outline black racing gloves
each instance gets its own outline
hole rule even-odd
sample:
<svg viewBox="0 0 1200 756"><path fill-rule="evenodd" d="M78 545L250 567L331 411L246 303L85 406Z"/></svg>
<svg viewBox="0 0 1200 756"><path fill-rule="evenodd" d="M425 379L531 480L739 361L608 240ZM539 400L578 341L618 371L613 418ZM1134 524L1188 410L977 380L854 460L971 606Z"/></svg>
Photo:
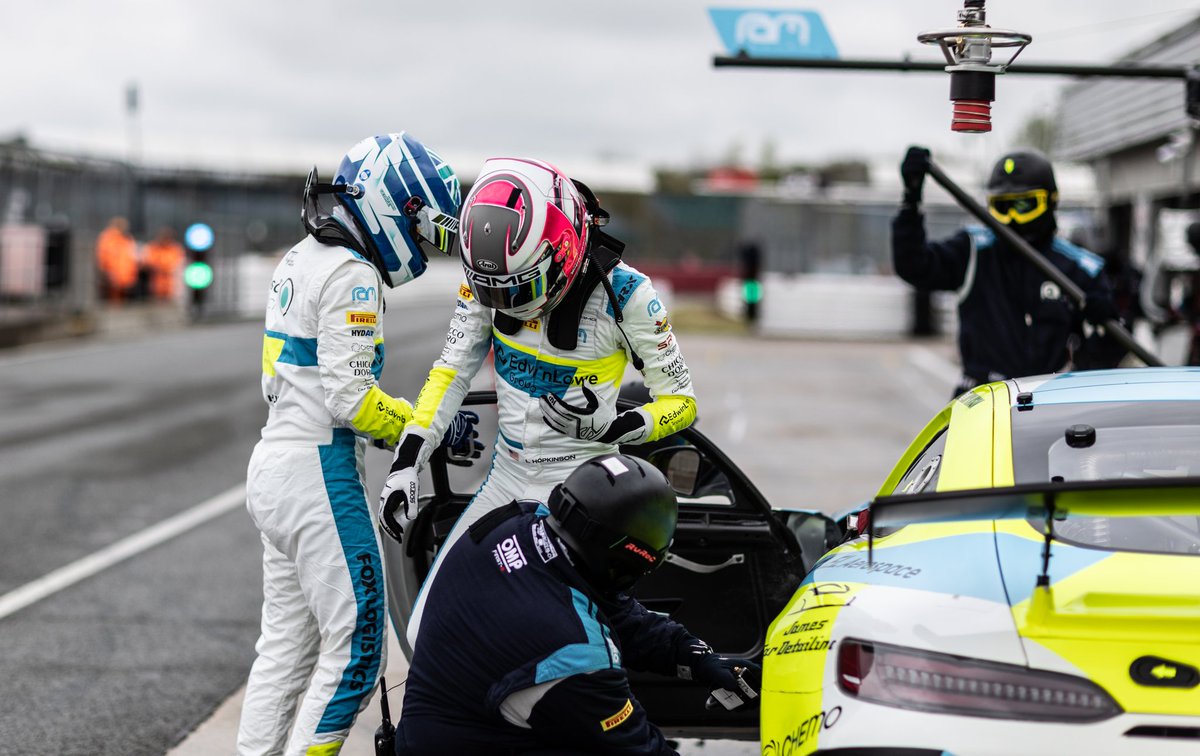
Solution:
<svg viewBox="0 0 1200 756"><path fill-rule="evenodd" d="M709 709L718 704L729 710L735 709L745 704L758 705L758 692L761 686L761 667L750 660L717 655L705 642L688 637L677 651L677 671L680 678L693 680L707 688L710 692Z"/></svg>
<svg viewBox="0 0 1200 756"><path fill-rule="evenodd" d="M472 411L460 410L455 415L445 433L441 444L447 451L447 463L458 466L469 466L473 464L473 459L479 459L485 446L477 440L479 435L476 426L480 420L478 414Z"/></svg>
<svg viewBox="0 0 1200 756"><path fill-rule="evenodd" d="M900 166L901 175L904 187L903 204L907 207L917 208L922 201L923 185L924 179L928 171L928 166L931 154L927 148L916 146L910 146Z"/></svg>
<svg viewBox="0 0 1200 756"><path fill-rule="evenodd" d="M1117 320L1120 316L1114 304L1110 298L1105 296L1089 296L1085 301L1082 311L1083 316L1086 321L1094 326L1103 326L1108 320Z"/></svg>

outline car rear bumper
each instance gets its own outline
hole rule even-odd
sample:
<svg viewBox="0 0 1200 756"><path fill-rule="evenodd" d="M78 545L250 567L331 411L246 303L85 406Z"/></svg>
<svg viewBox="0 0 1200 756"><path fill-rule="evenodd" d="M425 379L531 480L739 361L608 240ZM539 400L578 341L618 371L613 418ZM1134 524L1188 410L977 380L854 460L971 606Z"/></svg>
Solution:
<svg viewBox="0 0 1200 756"><path fill-rule="evenodd" d="M1137 753L1169 756L1200 753L1200 716L1163 716L1128 712L1104 721L1085 724L1046 723L926 713L866 703L827 691L820 714L801 716L812 700L811 695L770 692L771 706L798 712L793 725L776 726L765 720L761 744L764 756L814 754L833 756L1008 756L1015 753L1028 754L1086 753L1095 756Z"/></svg>

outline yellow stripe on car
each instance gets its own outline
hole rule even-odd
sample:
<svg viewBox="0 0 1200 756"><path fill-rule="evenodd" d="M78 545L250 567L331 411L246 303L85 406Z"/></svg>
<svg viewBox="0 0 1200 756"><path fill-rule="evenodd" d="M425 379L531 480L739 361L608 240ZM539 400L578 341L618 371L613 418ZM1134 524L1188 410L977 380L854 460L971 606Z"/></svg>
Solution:
<svg viewBox="0 0 1200 756"><path fill-rule="evenodd" d="M824 711L822 695L826 665L835 663L829 657L837 652L835 640L831 638L833 627L840 612L865 585L861 583L813 582L802 587L768 628L764 650L762 689L773 693L765 699L760 719L761 741L764 753L793 754L797 756L815 751L819 743L820 733L840 716L840 708L835 712Z"/></svg>
<svg viewBox="0 0 1200 756"><path fill-rule="evenodd" d="M1131 667L1139 658L1155 657L1200 669L1200 594L1183 586L1200 586L1200 560L1190 555L1169 555L1117 552L1074 574L1053 582L1049 589L1035 588L1031 597L1013 607L1014 620L1026 643L1035 643L1056 654L1108 691L1127 712L1200 716L1200 693L1195 689L1139 684L1132 676ZM1075 547L1055 542L1051 553Z"/></svg>
<svg viewBox="0 0 1200 756"><path fill-rule="evenodd" d="M993 478L993 454L994 400L992 386L984 385L965 393L952 403L950 427L936 488L937 492L991 487Z"/></svg>
<svg viewBox="0 0 1200 756"><path fill-rule="evenodd" d="M991 384L993 400L992 471L992 486L1013 486L1015 480L1012 447L1012 423L1009 387L1004 383Z"/></svg>

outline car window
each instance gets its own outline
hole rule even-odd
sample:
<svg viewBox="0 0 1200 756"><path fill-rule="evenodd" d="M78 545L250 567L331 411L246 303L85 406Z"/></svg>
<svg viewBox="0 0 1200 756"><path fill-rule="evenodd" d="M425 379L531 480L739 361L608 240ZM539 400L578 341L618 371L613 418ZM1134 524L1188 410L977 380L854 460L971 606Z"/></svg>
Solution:
<svg viewBox="0 0 1200 756"><path fill-rule="evenodd" d="M1071 482L1200 476L1200 425L1196 402L1088 403L1040 406L1026 411L1013 410L1014 475L1017 483ZM1112 550L1178 554L1200 554L1200 517L1192 515L1121 517L1070 516L1054 525L1057 539L1080 546ZM1043 524L1031 519L1031 524L1040 530Z"/></svg>
<svg viewBox="0 0 1200 756"><path fill-rule="evenodd" d="M1078 442L1072 447L1065 438L1060 438L1050 445L1047 463L1051 480L1060 478L1066 481L1101 480L1111 479L1200 476L1200 426L1132 426L1094 429L1095 435L1085 447Z"/></svg>
<svg viewBox="0 0 1200 756"><path fill-rule="evenodd" d="M941 463L948 434L944 428L916 459L894 489L892 495L912 494L936 490L936 486L941 470Z"/></svg>
<svg viewBox="0 0 1200 756"><path fill-rule="evenodd" d="M1079 517L1072 515L1065 520L1056 522L1054 528L1055 539L1075 545L1106 550L1174 554L1200 554L1200 516L1114 517ZM1030 520L1031 524L1040 529L1043 525L1037 520Z"/></svg>

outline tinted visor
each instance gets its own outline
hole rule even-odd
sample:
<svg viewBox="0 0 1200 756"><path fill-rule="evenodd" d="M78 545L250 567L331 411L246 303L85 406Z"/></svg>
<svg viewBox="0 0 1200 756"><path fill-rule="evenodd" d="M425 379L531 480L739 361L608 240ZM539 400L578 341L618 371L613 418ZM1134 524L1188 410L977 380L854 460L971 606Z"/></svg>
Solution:
<svg viewBox="0 0 1200 756"><path fill-rule="evenodd" d="M990 196L988 200L990 213L998 220L1005 223L1015 222L1019 224L1027 223L1039 217L1045 213L1049 205L1049 195L1046 189L1036 189L1024 192L994 195Z"/></svg>
<svg viewBox="0 0 1200 756"><path fill-rule="evenodd" d="M642 578L658 569L666 560L669 547L659 550L635 538L626 536L609 547L609 561L612 584L619 591L626 591Z"/></svg>
<svg viewBox="0 0 1200 756"><path fill-rule="evenodd" d="M427 205L418 197L413 196L406 204L403 210L404 214L409 220L409 231L412 238L417 244L423 257L427 262L430 256L449 256L457 244L459 223L456 218L442 213Z"/></svg>
<svg viewBox="0 0 1200 756"><path fill-rule="evenodd" d="M467 280L475 297L483 306L503 311L519 310L538 306L546 300L547 293L561 274L561 265L554 263L552 246L544 242L542 253L534 266L523 271L511 273L490 273L479 271L470 266L464 266Z"/></svg>

